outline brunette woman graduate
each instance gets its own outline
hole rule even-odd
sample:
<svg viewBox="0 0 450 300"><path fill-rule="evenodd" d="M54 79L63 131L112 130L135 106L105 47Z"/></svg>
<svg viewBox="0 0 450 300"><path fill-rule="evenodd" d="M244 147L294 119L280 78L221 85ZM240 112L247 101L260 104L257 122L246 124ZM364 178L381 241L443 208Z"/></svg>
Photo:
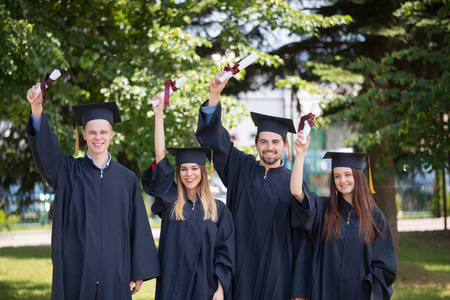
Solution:
<svg viewBox="0 0 450 300"><path fill-rule="evenodd" d="M176 171L165 156L165 143L163 119L163 111L164 105L153 106L155 114L155 146L156 160L149 169L143 172L142 179L144 190L150 195L155 196L155 202L152 206L152 211L162 219L158 254L162 270L162 276L157 280L156 299L181 299L210 300L231 299L231 283L234 261L234 229L231 214L225 204L219 200L214 199L209 187L207 178L206 159L211 150L207 147L187 148L168 148L169 153L175 155L176 163ZM163 104L161 97L157 96L153 100L159 99Z"/></svg>
<svg viewBox="0 0 450 300"><path fill-rule="evenodd" d="M305 143L298 137L294 144L297 156L293 168L291 180L291 191L297 201L296 208L299 214L304 213L303 227L309 231L313 240L314 252L308 300L327 299L340 300L357 299L373 299L377 300L390 299L393 293L392 286L396 276L397 264L395 250L388 222L376 206L369 190L363 170L364 159L371 154L359 153L327 152L324 157L332 159L332 168L330 192L330 197L319 197L307 190L302 189L304 159L310 141L308 135Z"/></svg>

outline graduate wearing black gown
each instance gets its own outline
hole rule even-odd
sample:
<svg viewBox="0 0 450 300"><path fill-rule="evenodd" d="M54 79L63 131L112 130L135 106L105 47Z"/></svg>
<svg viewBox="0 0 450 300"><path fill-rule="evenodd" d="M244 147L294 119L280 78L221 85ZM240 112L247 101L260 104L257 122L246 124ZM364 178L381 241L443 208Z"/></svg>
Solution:
<svg viewBox="0 0 450 300"><path fill-rule="evenodd" d="M230 209L235 226L236 246L236 275L233 279L233 299L284 300L295 298L306 297L308 284L311 251L310 242L302 230L293 226L297 217L293 213L291 206L292 196L289 189L291 171L284 166L281 157L286 147L285 139L288 131L296 133L292 120L252 113L252 117L258 128L258 135L255 141L261 160L256 160L255 156L239 151L232 143L228 132L221 123L221 106L219 100L220 94L227 82L221 83L218 79L219 75L211 79L210 90L210 99L201 106L196 136L201 145L211 147L214 153L213 160L215 168L227 189L227 205Z"/></svg>
<svg viewBox="0 0 450 300"><path fill-rule="evenodd" d="M152 211L161 217L162 221L158 253L162 269L162 276L157 279L156 300L212 300L231 299L231 281L234 265L234 230L231 214L223 202L215 199L209 189L205 164L209 148L168 148L169 152L176 156L177 172L171 165L165 155L164 129L163 122L163 103L154 108L155 112L155 139L156 161L142 175L142 181L144 189L149 195L155 196L155 202L152 206ZM175 214L179 208L179 215ZM177 182L173 181L176 176Z"/></svg>
<svg viewBox="0 0 450 300"><path fill-rule="evenodd" d="M138 181L134 173L120 164L110 159L107 149L113 134L111 123L121 121L115 102L103 103L73 107L78 123L85 125L88 152L85 157L76 159L62 151L45 115L42 110L42 94L31 103L32 111L26 130L37 169L55 191L55 196L52 220L52 259L53 265L52 300L84 300L89 299L116 300L131 299L133 294L138 291L143 281L160 275L160 269L155 246ZM31 99L35 93L35 86L27 92ZM134 286L134 292L130 291L130 285Z"/></svg>
<svg viewBox="0 0 450 300"><path fill-rule="evenodd" d="M319 197L308 190L303 191L298 182L302 182L303 164L305 155L309 142L309 135L305 144L298 139L294 144L297 152L297 157L294 164L291 182L291 191L298 201L296 206L299 213L304 215L303 225L310 233L313 239L314 253L309 294L308 299L313 300L360 300L374 299L379 300L390 299L393 293L392 286L395 279L397 266L395 249L388 223L382 213L375 205L366 182L365 176L362 170L365 156L370 155L365 153L353 153L329 152L323 157L332 159L331 197Z"/></svg>

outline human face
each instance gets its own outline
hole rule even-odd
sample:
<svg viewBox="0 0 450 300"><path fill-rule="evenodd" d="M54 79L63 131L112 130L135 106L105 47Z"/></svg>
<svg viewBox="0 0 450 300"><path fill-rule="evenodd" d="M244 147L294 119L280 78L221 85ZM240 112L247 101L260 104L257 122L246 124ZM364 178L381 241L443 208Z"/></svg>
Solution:
<svg viewBox="0 0 450 300"><path fill-rule="evenodd" d="M201 171L201 170L198 164L194 163L184 163L180 165L180 178L187 192L190 199L195 200L191 197L195 197L197 193L202 176Z"/></svg>
<svg viewBox="0 0 450 300"><path fill-rule="evenodd" d="M333 169L334 177L334 181L336 188L339 192L343 194L344 199L351 203L355 182L352 170L350 167L336 167Z"/></svg>
<svg viewBox="0 0 450 300"><path fill-rule="evenodd" d="M88 148L89 154L93 156L99 156L103 154L107 154L109 145L112 138L114 134L111 124L107 121L103 119L95 119L86 123L83 133L83 136L86 141Z"/></svg>
<svg viewBox="0 0 450 300"><path fill-rule="evenodd" d="M275 167L279 165L281 157L286 148L286 144L283 142L282 136L276 133L271 132L267 131L259 132L258 142L255 144L258 151L261 160L261 164L267 167Z"/></svg>

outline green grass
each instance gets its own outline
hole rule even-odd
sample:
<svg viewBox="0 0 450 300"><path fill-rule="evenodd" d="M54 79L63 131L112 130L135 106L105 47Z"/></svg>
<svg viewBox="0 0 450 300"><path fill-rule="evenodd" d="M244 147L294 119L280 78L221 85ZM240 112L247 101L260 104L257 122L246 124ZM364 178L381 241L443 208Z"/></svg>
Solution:
<svg viewBox="0 0 450 300"><path fill-rule="evenodd" d="M400 262L396 281L394 285L394 293L393 300L450 300L450 233L442 231L422 232L400 233ZM45 300L50 299L51 287L51 277L52 269L50 257L50 246L32 246L34 247L0 248L0 300L20 299L29 300ZM154 299L155 279L144 283L142 289L132 298L136 300L149 300Z"/></svg>
<svg viewBox="0 0 450 300"><path fill-rule="evenodd" d="M52 230L51 225L41 225L34 223L32 224L16 224L12 226L11 230L9 230L9 232L27 231L33 231ZM4 232L8 232L8 231L2 231Z"/></svg>
<svg viewBox="0 0 450 300"><path fill-rule="evenodd" d="M11 247L4 248L0 248L0 300L18 299L27 300L46 300L50 299L51 293L51 276L52 272L51 255L51 250L50 246L31 246L27 247L19 247L15 248ZM141 289L133 298L135 300L149 300L154 299L156 280L154 279L144 283Z"/></svg>
<svg viewBox="0 0 450 300"><path fill-rule="evenodd" d="M393 300L424 300L445 299L450 300L450 232L438 231L429 231L427 232L408 232L400 233L400 261L396 281L394 284L394 293Z"/></svg>

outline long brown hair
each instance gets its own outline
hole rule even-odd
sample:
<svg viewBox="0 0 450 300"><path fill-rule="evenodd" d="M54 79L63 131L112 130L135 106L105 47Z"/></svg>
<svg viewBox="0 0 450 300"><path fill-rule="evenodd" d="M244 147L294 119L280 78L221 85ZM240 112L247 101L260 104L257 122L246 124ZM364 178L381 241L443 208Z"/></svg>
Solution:
<svg viewBox="0 0 450 300"><path fill-rule="evenodd" d="M217 214L217 207L216 202L212 193L209 187L207 174L207 170L205 165L198 164L201 171L201 179L199 184L198 195L204 211L204 220L210 219L214 222L217 222L218 217ZM177 199L175 202L172 212L172 217L178 221L185 220L183 213L183 208L187 200L186 197L186 190L184 185L180 177L180 166L182 165L177 165L176 170L177 192Z"/></svg>
<svg viewBox="0 0 450 300"><path fill-rule="evenodd" d="M359 217L359 235L360 239L364 234L364 243L373 243L375 238L375 234L374 230L376 230L380 236L384 237L380 230L373 219L373 209L376 205L369 190L364 172L361 169L351 168L354 179L354 189L352 199L352 205L355 212ZM333 238L338 240L341 237L340 232L340 222L344 221L339 212L342 205L342 201L346 201L341 193L337 190L334 180L334 172L332 171L330 190L330 201L325 213L324 227L322 235L322 240L329 241Z"/></svg>

